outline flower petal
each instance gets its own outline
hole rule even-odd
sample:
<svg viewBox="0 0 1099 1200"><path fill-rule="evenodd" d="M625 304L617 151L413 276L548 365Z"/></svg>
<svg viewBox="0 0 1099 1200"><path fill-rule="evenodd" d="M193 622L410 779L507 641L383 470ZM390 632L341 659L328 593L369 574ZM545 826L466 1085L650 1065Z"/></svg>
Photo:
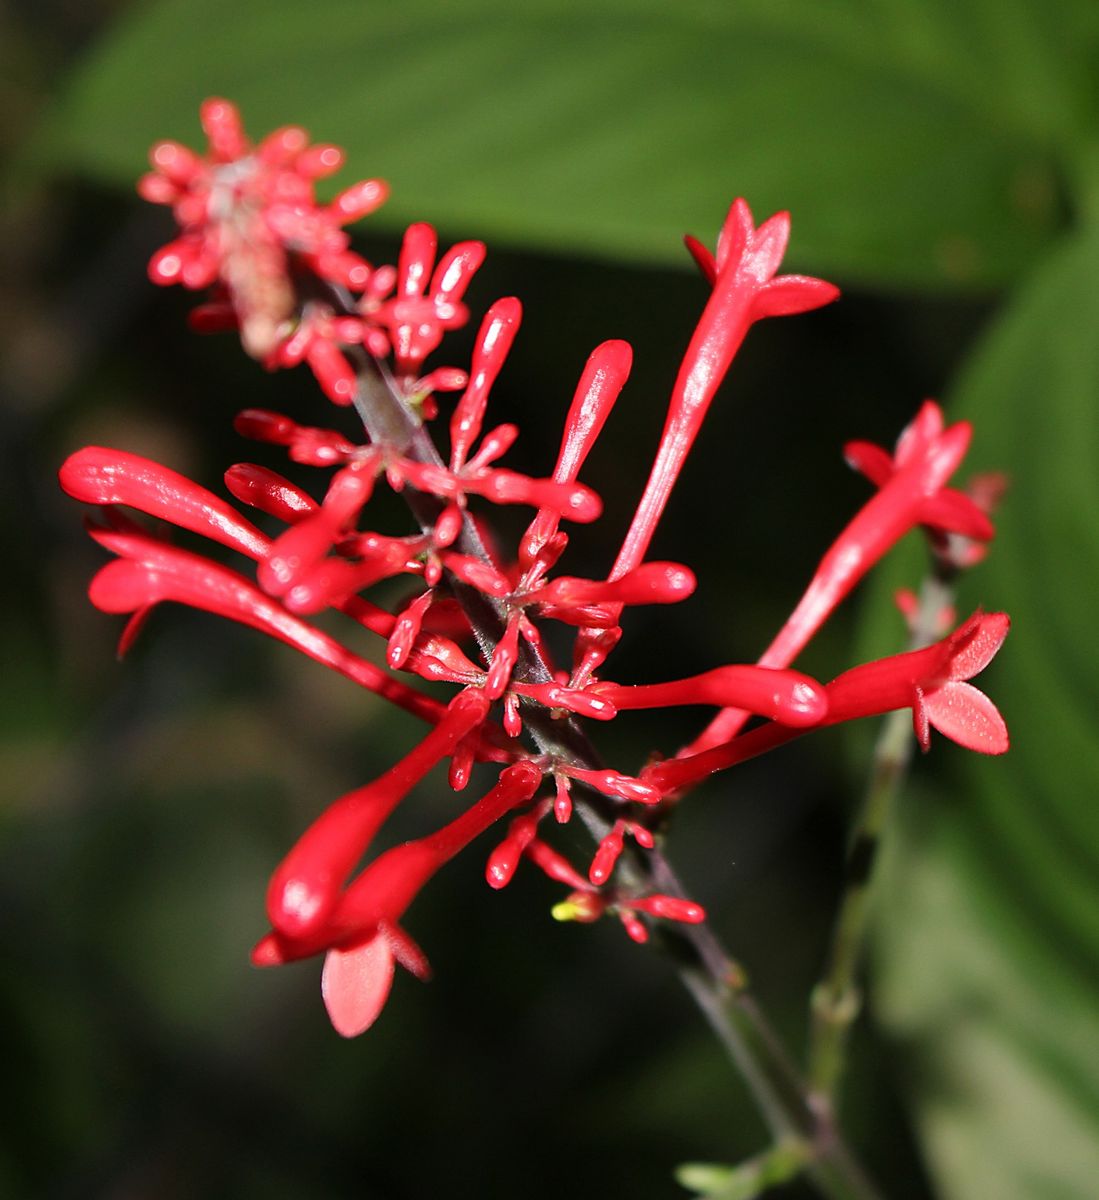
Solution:
<svg viewBox="0 0 1099 1200"><path fill-rule="evenodd" d="M988 754L1003 754L1009 747L1009 735L1005 724L993 702L973 685L960 681L951 681L927 695L925 699L925 708L930 724L941 733L965 748Z"/></svg>
<svg viewBox="0 0 1099 1200"><path fill-rule="evenodd" d="M798 314L819 308L837 299L841 293L835 285L813 277L797 275L783 275L775 278L761 288L752 303L752 314L755 319L766 317Z"/></svg>
<svg viewBox="0 0 1099 1200"><path fill-rule="evenodd" d="M978 612L953 636L959 647L952 652L948 677L952 680L968 680L980 673L989 663L1001 647L1010 629L1010 619L1006 613L982 613Z"/></svg>
<svg viewBox="0 0 1099 1200"><path fill-rule="evenodd" d="M966 494L954 488L943 488L922 502L919 509L920 523L947 533L954 533L980 541L990 541L995 535L994 527L985 512Z"/></svg>
<svg viewBox="0 0 1099 1200"><path fill-rule="evenodd" d="M684 244L699 269L711 286L715 283L717 273L717 267L713 254L696 238L689 234L684 236Z"/></svg>
<svg viewBox="0 0 1099 1200"><path fill-rule="evenodd" d="M902 467L924 454L935 439L940 436L943 430L943 414L937 403L928 399L923 404L916 416L902 432L897 441L895 449L895 463L897 467Z"/></svg>
<svg viewBox="0 0 1099 1200"><path fill-rule="evenodd" d="M377 1019L389 995L394 973L394 957L388 938L379 931L366 943L349 950L331 949L326 956L322 976L322 996L332 1025L341 1036L351 1038L365 1032Z"/></svg>
<svg viewBox="0 0 1099 1200"><path fill-rule="evenodd" d="M893 472L893 458L882 448L868 441L855 440L845 444L843 450L844 458L849 467L862 474L879 488L887 483Z"/></svg>
<svg viewBox="0 0 1099 1200"><path fill-rule="evenodd" d="M760 283L765 283L772 278L780 265L788 243L790 232L790 216L788 212L782 211L771 216L749 236L750 248L743 258L743 268L749 275ZM721 257L719 253L719 270L721 265Z"/></svg>
<svg viewBox="0 0 1099 1200"><path fill-rule="evenodd" d="M742 256L755 229L753 216L747 202L742 198L737 198L731 206L719 233L716 251L716 270L719 274L728 263L738 261Z"/></svg>

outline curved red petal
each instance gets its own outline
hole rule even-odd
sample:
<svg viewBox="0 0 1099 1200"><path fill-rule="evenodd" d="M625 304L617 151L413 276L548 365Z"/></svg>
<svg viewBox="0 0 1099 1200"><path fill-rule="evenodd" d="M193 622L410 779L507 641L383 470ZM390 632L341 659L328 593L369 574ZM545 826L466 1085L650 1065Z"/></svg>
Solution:
<svg viewBox="0 0 1099 1200"><path fill-rule="evenodd" d="M264 555L270 544L269 539L226 503L204 488L171 469L141 456L123 451L93 446L88 446L72 454L61 467L58 478L64 491L76 499L97 505L118 504L132 508L202 535L254 558Z"/></svg>
<svg viewBox="0 0 1099 1200"><path fill-rule="evenodd" d="M870 442L855 440L845 444L843 451L844 458L849 467L862 474L878 487L883 487L893 473L893 459L884 449Z"/></svg>
<svg viewBox="0 0 1099 1200"><path fill-rule="evenodd" d="M994 537L995 529L985 512L965 493L951 488L943 488L920 504L918 512L920 523L948 533L955 533L980 541L989 541Z"/></svg>
<svg viewBox="0 0 1099 1200"><path fill-rule="evenodd" d="M752 316L758 319L773 316L792 315L808 312L833 302L839 297L840 291L835 285L814 277L795 275L786 275L775 278L761 288L752 303Z"/></svg>
<svg viewBox="0 0 1099 1200"><path fill-rule="evenodd" d="M978 612L953 635L959 647L951 656L947 678L957 681L970 679L980 673L992 660L1005 640L1010 628L1010 619L1006 613L982 613Z"/></svg>
<svg viewBox="0 0 1099 1200"><path fill-rule="evenodd" d="M394 956L387 937L379 931L369 942L350 950L332 949L327 953L322 974L322 997L331 1022L337 1033L346 1038L355 1037L366 1031L377 1019L389 995L394 973Z"/></svg>
<svg viewBox="0 0 1099 1200"><path fill-rule="evenodd" d="M925 709L931 725L945 736L966 748L985 754L1002 754L1008 750L1010 742L1006 724L993 702L973 685L962 681L951 681L925 696Z"/></svg>

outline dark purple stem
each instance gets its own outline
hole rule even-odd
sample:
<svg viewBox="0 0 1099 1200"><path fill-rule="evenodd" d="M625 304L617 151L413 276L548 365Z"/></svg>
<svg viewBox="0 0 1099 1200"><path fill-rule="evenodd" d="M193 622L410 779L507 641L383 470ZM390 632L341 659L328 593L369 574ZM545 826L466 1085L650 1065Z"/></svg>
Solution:
<svg viewBox="0 0 1099 1200"><path fill-rule="evenodd" d="M681 979L747 1083L775 1139L795 1139L809 1145L807 1171L824 1194L837 1200L875 1200L877 1192L844 1145L829 1113L819 1112L809 1101L809 1089L745 987L743 973L706 924L678 925L660 922L654 941L673 960ZM429 432L402 399L383 366L364 354L358 361L359 384L354 405L372 442L390 445L418 463L443 464ZM524 707L524 725L541 753L583 769L599 769L600 761L586 734L574 717L554 718L541 704ZM620 865L626 887L640 894L654 891L685 899L684 889L661 851L628 849ZM452 578L448 584L465 611L487 662L503 631L506 617L503 604ZM608 798L577 785L573 792L578 814L596 842L610 831L616 808ZM533 648L525 645L514 674L520 682L545 683L553 678L546 664ZM423 531L430 531L443 506L434 498L407 487L403 493ZM466 517L458 543L461 553L490 560L475 525Z"/></svg>

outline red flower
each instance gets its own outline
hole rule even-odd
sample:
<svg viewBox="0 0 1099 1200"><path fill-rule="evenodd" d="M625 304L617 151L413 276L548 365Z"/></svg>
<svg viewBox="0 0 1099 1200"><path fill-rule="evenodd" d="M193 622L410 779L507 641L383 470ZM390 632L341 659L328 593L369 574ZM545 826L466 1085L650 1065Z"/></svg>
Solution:
<svg viewBox="0 0 1099 1200"><path fill-rule="evenodd" d="M627 342L614 340L600 344L589 356L567 415L559 454L552 478L559 484L575 483L587 457L595 443L629 375L632 363L632 349ZM560 514L549 507L539 511L520 544L519 561L524 570L522 589L531 588L539 581L546 570L553 566L567 544L567 538L559 532Z"/></svg>
<svg viewBox="0 0 1099 1200"><path fill-rule="evenodd" d="M341 896L325 923L311 928L311 935L296 940L274 932L262 939L253 952L253 961L260 966L276 965L326 951L321 991L333 1025L345 1037L355 1036L369 1028L379 1014L390 989L395 960L422 977L427 971L426 960L397 923L420 890L442 865L513 808L529 801L540 784L542 772L530 762L520 762L504 770L496 786L463 814L431 836L392 848L369 865Z"/></svg>
<svg viewBox="0 0 1099 1200"><path fill-rule="evenodd" d="M458 243L440 260L432 273L437 245L437 235L430 224L418 223L408 227L404 236L395 278L396 295L383 301L372 288L360 308L368 323L385 331L391 344L398 374L405 377L418 375L425 358L437 348L445 332L464 326L470 316L462 300L465 290L485 257L484 243L473 241Z"/></svg>
<svg viewBox="0 0 1099 1200"><path fill-rule="evenodd" d="M288 126L252 147L231 104L211 99L201 109L209 146L202 157L175 143L159 143L141 194L173 208L182 232L149 266L154 280L215 289L195 320L206 328L236 323L247 351L273 369L305 362L336 403L403 405L419 421L436 415L435 391L459 391L449 424L451 453L446 464L421 436L379 435L369 413L366 443L259 408L238 414L237 432L285 448L292 461L332 471L322 500L266 467L237 463L224 476L233 497L286 526L271 537L206 488L138 455L92 447L71 456L60 473L67 492L102 509L107 524L91 534L117 557L92 579L90 599L104 611L131 613L123 646L154 605L178 602L257 628L419 716L433 728L380 778L337 799L305 831L272 875L266 899L272 929L253 952L261 966L325 953L322 989L334 1026L348 1037L369 1027L386 1001L396 961L423 978L428 962L399 923L421 888L448 859L509 813L510 827L488 861L491 886L504 886L524 858L573 892L554 914L579 921L614 913L637 942L647 938L646 917L695 923L705 917L697 903L637 886L638 873L617 867L627 845L653 850L669 793L819 726L910 706L921 746L933 727L964 746L991 754L1007 750L1007 731L993 703L968 682L995 654L1008 631L1005 615L978 615L933 647L854 668L825 687L789 667L800 649L872 564L915 524L930 530L941 567L970 562L992 532L981 503L945 486L969 444L967 424L945 429L937 406L927 403L892 455L860 442L847 455L879 488L824 557L803 599L759 664L722 666L668 682L627 685L593 677L620 638L627 605L678 603L695 590L695 574L681 563L646 560L658 522L710 404L750 326L764 317L807 311L835 299L837 289L819 279L777 274L789 234L789 216L780 212L757 228L743 199L732 204L713 255L690 237L686 243L713 287L681 365L648 482L608 578L550 577L569 542L561 521L595 521L602 501L578 476L630 372L632 354L625 342L605 342L592 353L574 394L552 477L535 479L498 465L520 432L514 424L485 425L487 402L522 321L519 300L507 296L490 307L475 342L470 371L424 365L446 334L469 320L464 295L485 254L481 242L461 242L436 262L437 234L423 222L406 229L397 267L373 268L351 250L343 225L382 203L386 186L370 179L319 206L313 184L342 165L342 153ZM631 775L586 754L578 730L548 722L567 713L607 722L624 710L692 704L722 709L690 753ZM496 786L438 832L386 851L353 875L383 823L419 781L447 760L451 788L464 789L478 760L504 766ZM380 638L387 666L462 688L449 705L410 686L302 618L333 607ZM258 586L237 572L143 530L116 507L135 509L231 548L257 563ZM597 814L598 844L584 874L538 836L543 820L569 821L575 796L588 820ZM474 497L537 509L515 552L497 550L470 510ZM361 528L377 487L422 493L412 504L420 526L404 537ZM391 612L360 593L402 573L418 581ZM556 639L542 636L543 618L576 628L570 672L555 667ZM536 745L520 742L524 717L539 705ZM736 737L749 711L770 722ZM603 795L598 806L580 799L585 786ZM474 636L473 660L456 640ZM555 787L534 799L548 774Z"/></svg>
<svg viewBox="0 0 1099 1200"><path fill-rule="evenodd" d="M928 750L931 726L963 747L987 754L1003 754L1009 747L1009 735L995 704L967 680L982 672L999 650L1009 631L1009 618L1003 613L984 614L977 612L955 632L933 646L853 668L828 685L829 714L824 723L831 724L911 705L915 731L922 749Z"/></svg>
<svg viewBox="0 0 1099 1200"><path fill-rule="evenodd" d="M713 288L681 364L673 390L664 427L650 476L610 575L612 581L642 564L671 492L714 397L751 325L764 317L810 311L837 298L839 289L819 279L795 275L776 276L789 236L789 214L777 213L757 229L746 201L737 198L730 209L719 236L716 259L692 237L686 243ZM621 636L613 622L584 632L578 645L573 685L585 685Z"/></svg>
<svg viewBox="0 0 1099 1200"><path fill-rule="evenodd" d="M923 750L928 748L931 727L966 748L988 754L1003 754L1010 748L1007 728L993 702L967 681L985 668L995 655L1009 632L1009 620L1005 613L977 613L955 632L932 646L864 664L844 673L826 686L827 713L820 725L829 725L911 706L915 731ZM793 739L806 730L775 724L760 727L707 750L658 764L641 773L643 780L667 794L700 781L714 772L735 765Z"/></svg>
<svg viewBox="0 0 1099 1200"><path fill-rule="evenodd" d="M489 706L487 699L477 690L465 690L456 697L437 726L414 749L377 780L336 800L304 833L271 877L267 897L267 914L276 932L290 939L306 939L323 929L336 906L346 878L365 852L378 829L415 784L454 750L459 740L483 721Z"/></svg>
<svg viewBox="0 0 1099 1200"><path fill-rule="evenodd" d="M714 669L696 676L667 683L627 686L605 682L596 683L591 690L614 705L617 710L699 704L736 705L785 725L804 727L816 726L825 720L829 705L824 689L816 681L796 671L747 665L731 665Z"/></svg>
<svg viewBox="0 0 1099 1200"><path fill-rule="evenodd" d="M149 265L150 277L159 284L180 283L195 290L219 282L225 287L246 350L256 358L267 359L285 335L285 325L294 318L297 302L287 259L292 256L322 278L359 292L370 281L371 265L348 249L349 239L342 226L378 208L386 199L388 188L381 180L364 180L339 194L330 205L317 205L313 182L334 172L343 164L342 150L330 145L309 145L306 133L295 126L277 130L253 148L244 135L237 110L227 101L212 98L201 106L201 120L208 139L208 152L203 158L176 142L159 142L151 151L152 172L141 179L137 190L148 201L171 205L182 230L181 236L155 254Z"/></svg>
<svg viewBox="0 0 1099 1200"><path fill-rule="evenodd" d="M796 275L775 277L788 242L790 226L789 213L777 213L757 229L746 201L737 198L731 208L719 236L716 259L691 237L687 245L714 288L679 369L657 455L644 493L611 574L614 578L642 562L666 502L713 398L752 323L765 317L805 312L831 302L839 295L838 288L818 279Z"/></svg>
<svg viewBox="0 0 1099 1200"><path fill-rule="evenodd" d="M94 530L96 540L122 557L100 569L88 590L93 604L104 612L133 613L163 602L180 603L251 626L298 649L307 656L347 676L355 682L428 721L436 722L444 710L438 701L421 694L347 649L333 638L301 620L235 572L209 560L145 535Z"/></svg>
<svg viewBox="0 0 1099 1200"><path fill-rule="evenodd" d="M863 506L826 552L800 601L758 663L776 668L789 665L853 588L900 539L919 524L987 541L994 532L983 510L965 494L944 486L964 458L972 432L969 422L960 422L944 430L941 409L932 401L927 401L899 440L894 458L870 443L852 442L845 449L848 460L880 486L876 494ZM683 753L694 753L730 739L743 726L748 713L737 708L721 712Z"/></svg>

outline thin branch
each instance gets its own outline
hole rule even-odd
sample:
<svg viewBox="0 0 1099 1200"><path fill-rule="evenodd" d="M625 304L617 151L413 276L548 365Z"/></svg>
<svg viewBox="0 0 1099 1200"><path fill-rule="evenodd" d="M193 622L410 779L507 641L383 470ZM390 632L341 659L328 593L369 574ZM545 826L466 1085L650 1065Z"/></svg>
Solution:
<svg viewBox="0 0 1099 1200"><path fill-rule="evenodd" d="M886 716L874 751L870 777L861 808L850 838L842 896L833 930L825 973L812 992L808 1075L813 1092L822 1108L834 1110L846 1060L846 1048L851 1029L862 1007L857 978L865 947L879 847L897 794L911 760L914 741L909 710L903 708ZM929 575L923 582L909 645L913 651L932 644L937 638L936 624L943 610L953 602L953 589L946 572L941 570Z"/></svg>

